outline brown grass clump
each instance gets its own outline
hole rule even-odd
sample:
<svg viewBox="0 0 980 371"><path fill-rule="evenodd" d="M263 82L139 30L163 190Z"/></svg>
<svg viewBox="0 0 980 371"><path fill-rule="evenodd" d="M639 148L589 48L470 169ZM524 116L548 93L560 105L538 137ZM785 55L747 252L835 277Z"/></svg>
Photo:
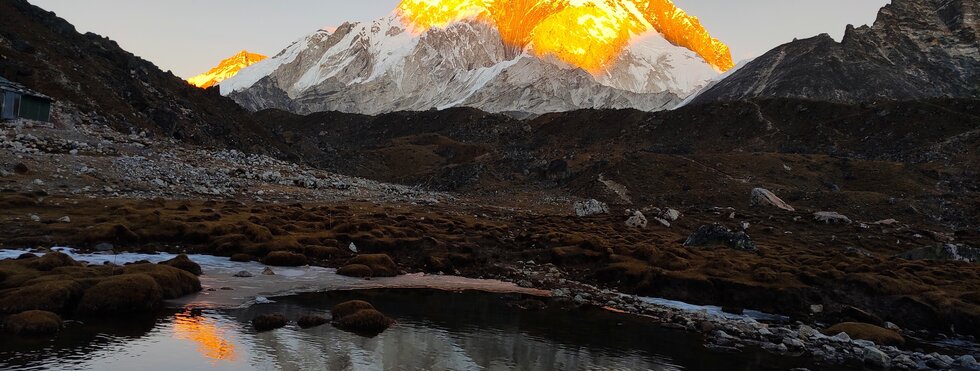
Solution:
<svg viewBox="0 0 980 371"><path fill-rule="evenodd" d="M146 274L126 274L106 279L86 290L78 307L78 311L84 314L95 315L124 314L150 311L158 308L162 304L163 294L160 285L150 276Z"/></svg>
<svg viewBox="0 0 980 371"><path fill-rule="evenodd" d="M135 264L124 267L123 274L143 274L148 276L156 282L160 289L164 299L173 299L181 297L185 295L198 292L202 290L202 286L198 277L183 270L168 266L151 264Z"/></svg>
<svg viewBox="0 0 980 371"><path fill-rule="evenodd" d="M317 315L307 315L298 319L297 323L301 328L306 329L320 326L329 322L327 318Z"/></svg>
<svg viewBox="0 0 980 371"><path fill-rule="evenodd" d="M61 317L54 313L46 311L32 310L9 316L3 321L3 327L6 332L23 336L49 336L55 334L61 330L62 324Z"/></svg>
<svg viewBox="0 0 980 371"><path fill-rule="evenodd" d="M73 266L81 265L65 253L58 252L50 252L37 259L32 259L27 266L42 271L50 271L58 267Z"/></svg>
<svg viewBox="0 0 980 371"><path fill-rule="evenodd" d="M365 301L357 300L352 300L335 305L331 310L331 314L334 321L335 321L364 309L375 309L373 305Z"/></svg>
<svg viewBox="0 0 980 371"><path fill-rule="evenodd" d="M23 287L0 291L0 313L18 313L29 310L42 310L60 313L67 313L81 297L84 291L84 286L79 282L67 280L39 282Z"/></svg>
<svg viewBox="0 0 980 371"><path fill-rule="evenodd" d="M180 269L195 275L198 276L204 274L200 265L194 262L185 254L181 254L174 258L160 263L160 264L169 266Z"/></svg>
<svg viewBox="0 0 980 371"><path fill-rule="evenodd" d="M841 333L847 333L853 339L872 341L881 345L890 345L897 346L905 344L905 340L898 332L870 324L854 322L845 322L833 326L825 330L824 333L831 336Z"/></svg>
<svg viewBox="0 0 980 371"><path fill-rule="evenodd" d="M398 267L388 254L365 254L363 255L359 255L350 260L348 264L360 264L370 268L374 277L393 277L398 275Z"/></svg>
<svg viewBox="0 0 980 371"><path fill-rule="evenodd" d="M284 327L288 324L287 318L281 314L264 314L256 317L252 320L252 325L255 330L259 332L264 332L273 330Z"/></svg>
<svg viewBox="0 0 980 371"><path fill-rule="evenodd" d="M344 276L362 278L372 277L373 273L372 269L366 265L358 264L350 264L342 267L337 270L337 273Z"/></svg>
<svg viewBox="0 0 980 371"><path fill-rule="evenodd" d="M304 266L308 264L308 259L304 255L286 251L277 251L269 253L263 260L263 263L267 265L274 266L293 267L300 266Z"/></svg>
<svg viewBox="0 0 980 371"><path fill-rule="evenodd" d="M389 328L395 321L374 309L362 309L352 314L342 317L337 323L337 327L343 330L364 335L377 335Z"/></svg>

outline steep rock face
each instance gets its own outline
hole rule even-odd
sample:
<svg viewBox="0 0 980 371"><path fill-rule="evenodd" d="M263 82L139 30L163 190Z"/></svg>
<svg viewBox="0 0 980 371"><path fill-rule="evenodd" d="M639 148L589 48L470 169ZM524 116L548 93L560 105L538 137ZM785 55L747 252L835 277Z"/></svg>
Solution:
<svg viewBox="0 0 980 371"><path fill-rule="evenodd" d="M826 34L792 42L778 47L753 61L699 95L692 102L731 101L765 97L792 97L846 103L868 102L880 99L895 100L910 100L945 97L980 97L980 25L977 0L896 0L882 8L874 25L857 28L849 26L842 41L838 43Z"/></svg>
<svg viewBox="0 0 980 371"><path fill-rule="evenodd" d="M621 54L612 68L599 77L551 58L541 58L504 42L498 30L489 24L475 21L458 22L416 34L406 28L397 16L390 16L373 22L342 25L335 32L319 31L293 44L276 56L246 69L220 85L223 92L250 110L276 108L304 114L324 111L375 114L397 111L439 109L457 106L469 106L492 112L525 112L540 113L588 108L631 108L658 110L672 107L684 96L698 89L718 73L693 51L670 44L658 33L639 38Z"/></svg>
<svg viewBox="0 0 980 371"><path fill-rule="evenodd" d="M154 65L122 49L113 41L95 34L81 34L68 22L23 0L2 0L0 4L0 75L54 98L61 110L71 114L53 117L57 120L80 120L88 123L105 124L125 133L145 131L150 134L180 139L193 143L262 151L275 151L275 140L270 140L271 134L234 102L214 92L196 88L171 73L162 71Z"/></svg>

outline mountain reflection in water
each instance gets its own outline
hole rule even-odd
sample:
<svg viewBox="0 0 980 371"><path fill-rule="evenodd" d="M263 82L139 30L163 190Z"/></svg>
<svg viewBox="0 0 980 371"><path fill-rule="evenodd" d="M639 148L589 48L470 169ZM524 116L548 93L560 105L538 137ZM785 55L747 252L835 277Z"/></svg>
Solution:
<svg viewBox="0 0 980 371"><path fill-rule="evenodd" d="M206 318L189 307L185 311L175 315L173 326L174 336L178 339L192 341L198 344L198 349L202 356L213 361L233 361L237 359L236 347L233 341L228 338L230 329L219 327L214 320Z"/></svg>

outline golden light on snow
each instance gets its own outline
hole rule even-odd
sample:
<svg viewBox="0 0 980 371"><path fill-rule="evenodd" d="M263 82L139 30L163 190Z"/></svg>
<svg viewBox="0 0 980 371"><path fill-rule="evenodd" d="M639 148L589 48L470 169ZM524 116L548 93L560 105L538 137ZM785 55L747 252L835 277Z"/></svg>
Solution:
<svg viewBox="0 0 980 371"><path fill-rule="evenodd" d="M632 38L651 30L656 30L672 43L693 50L719 71L726 71L734 66L728 46L710 35L697 19L678 8L669 0L403 0L397 8L401 18L417 32L434 27L444 27L459 20L474 19L494 24L506 44L522 48L531 44L531 51L539 56L553 56L565 62L594 73L600 72L619 56Z"/></svg>
<svg viewBox="0 0 980 371"><path fill-rule="evenodd" d="M186 80L192 85L202 88L208 88L215 85L236 75L240 70L266 59L265 55L249 52L244 50L235 55L222 61L218 66L203 74L191 78Z"/></svg>

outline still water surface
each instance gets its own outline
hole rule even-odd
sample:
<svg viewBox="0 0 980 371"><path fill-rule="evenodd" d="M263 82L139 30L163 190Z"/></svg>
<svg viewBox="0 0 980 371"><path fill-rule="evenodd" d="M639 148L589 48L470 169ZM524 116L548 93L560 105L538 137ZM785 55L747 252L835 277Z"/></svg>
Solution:
<svg viewBox="0 0 980 371"><path fill-rule="evenodd" d="M753 349L730 355L706 350L699 335L658 327L646 319L598 310L570 310L553 303L540 310L523 310L531 296L470 291L456 292L422 289L378 289L305 294L274 298L275 302L234 309L180 309L142 320L74 323L54 340L32 342L7 338L0 339L0 369L55 370L470 370L728 370L783 369L806 366L808 360L773 356ZM368 300L399 323L377 337L367 338L337 330L329 325L303 331L294 325L273 332L255 333L247 322L260 313L285 313L291 320L310 313L329 316L329 308L336 303L354 298Z"/></svg>

